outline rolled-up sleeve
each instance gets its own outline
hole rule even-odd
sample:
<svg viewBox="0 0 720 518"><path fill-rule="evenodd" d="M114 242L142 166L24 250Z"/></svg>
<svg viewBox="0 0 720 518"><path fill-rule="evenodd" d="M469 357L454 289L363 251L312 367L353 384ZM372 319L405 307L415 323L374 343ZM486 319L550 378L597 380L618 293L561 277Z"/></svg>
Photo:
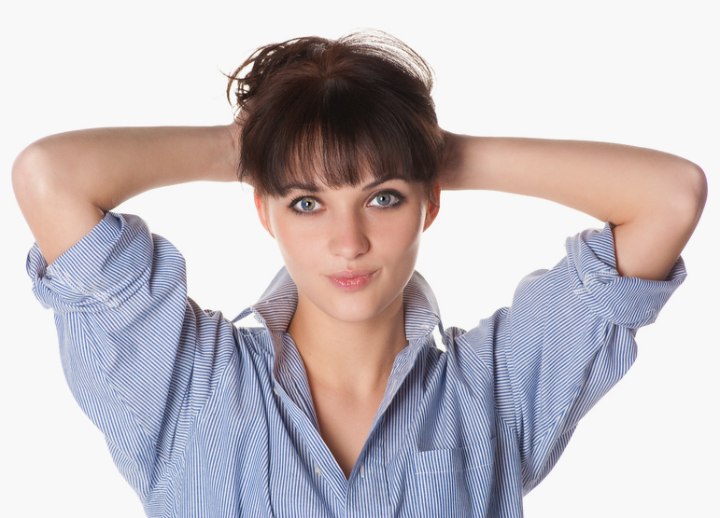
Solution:
<svg viewBox="0 0 720 518"><path fill-rule="evenodd" d="M552 269L535 272L523 279L517 288L510 308L502 314L495 356L497 371L497 393L512 395L500 404L500 415L516 429L522 466L523 487L526 492L535 486L551 469L564 449L580 418L625 374L636 358L635 330L654 321L662 307L686 276L682 258L678 259L666 280L658 281L620 276L616 269L612 225L607 223L602 230L588 230L568 239L566 243L567 256Z"/></svg>
<svg viewBox="0 0 720 518"><path fill-rule="evenodd" d="M182 255L164 238L150 233L144 222L136 216L107 213L91 232L48 267L36 245L29 252L27 266L35 294L41 303L54 311L64 372L71 390L84 411L105 435L111 452L122 473L141 495L146 495L183 448L194 417L207 401L230 358L237 353L233 326L218 313L201 310L187 295L185 265Z"/></svg>
<svg viewBox="0 0 720 518"><path fill-rule="evenodd" d="M675 290L683 281L686 275L682 257L678 260L665 281L657 281L619 275L616 265L612 225L608 223L602 231L588 230L568 240L566 244L570 278L575 284L575 292L593 314L615 324L636 329L654 322L659 312Z"/></svg>

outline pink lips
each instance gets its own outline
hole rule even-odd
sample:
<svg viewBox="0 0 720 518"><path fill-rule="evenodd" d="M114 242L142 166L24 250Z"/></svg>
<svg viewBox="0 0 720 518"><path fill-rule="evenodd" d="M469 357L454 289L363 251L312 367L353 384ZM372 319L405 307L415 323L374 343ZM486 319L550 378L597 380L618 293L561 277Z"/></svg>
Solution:
<svg viewBox="0 0 720 518"><path fill-rule="evenodd" d="M329 276L329 279L338 287L348 291L353 291L361 289L371 281L376 271L345 271L343 272L339 272Z"/></svg>

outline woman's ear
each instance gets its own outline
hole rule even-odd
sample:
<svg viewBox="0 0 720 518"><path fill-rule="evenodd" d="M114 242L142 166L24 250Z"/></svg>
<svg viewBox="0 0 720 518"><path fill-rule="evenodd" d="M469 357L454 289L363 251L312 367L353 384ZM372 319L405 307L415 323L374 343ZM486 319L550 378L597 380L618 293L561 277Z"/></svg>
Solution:
<svg viewBox="0 0 720 518"><path fill-rule="evenodd" d="M431 190L428 196L427 206L423 228L423 231L430 227L430 226L438 214L440 207L440 197L441 189L440 182L435 182L432 186Z"/></svg>
<svg viewBox="0 0 720 518"><path fill-rule="evenodd" d="M270 224L269 213L268 215L267 199L260 194L255 189L254 194L254 201L256 208L258 216L262 225L268 232L273 238L275 237Z"/></svg>

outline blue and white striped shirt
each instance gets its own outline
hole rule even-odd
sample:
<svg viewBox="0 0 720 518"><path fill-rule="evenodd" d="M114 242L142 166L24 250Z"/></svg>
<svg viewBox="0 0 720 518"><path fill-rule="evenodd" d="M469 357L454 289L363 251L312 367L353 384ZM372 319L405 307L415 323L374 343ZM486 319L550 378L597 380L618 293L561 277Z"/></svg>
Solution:
<svg viewBox="0 0 720 518"><path fill-rule="evenodd" d="M65 373L72 392L87 415L103 432L116 465L139 495L150 517L454 517L521 517L523 495L541 481L557 461L581 417L627 371L636 356L635 329L651 322L686 274L680 258L665 282L619 276L616 270L611 225L567 239L567 256L550 270L537 271L521 280L510 308L501 308L470 331L442 327L434 296L421 275L414 274L404 293L407 346L396 356L386 391L366 442L348 479L321 438L301 357L286 330L297 303L296 287L283 269L259 301L243 314L255 313L265 327L238 328L219 313L200 309L186 294L185 260L166 239L151 234L139 217L109 213L89 234L48 267L37 247L29 252L28 268L38 300L54 310ZM445 347L435 345L432 332L438 325Z"/></svg>

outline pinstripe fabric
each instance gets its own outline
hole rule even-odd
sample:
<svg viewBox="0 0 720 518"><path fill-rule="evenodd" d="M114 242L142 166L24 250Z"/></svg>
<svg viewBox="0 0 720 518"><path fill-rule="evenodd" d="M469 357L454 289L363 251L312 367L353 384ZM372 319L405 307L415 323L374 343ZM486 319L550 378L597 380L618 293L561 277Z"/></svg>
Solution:
<svg viewBox="0 0 720 518"><path fill-rule="evenodd" d="M63 367L71 390L86 414L104 433L116 465L140 496L149 517L388 517L392 516L521 517L523 495L543 479L559 458L580 418L628 369L636 356L635 329L651 322L686 274L680 258L666 282L619 277L615 269L611 226L584 232L567 240L567 256L552 269L534 272L519 283L511 306L499 310L470 330L442 327L435 299L423 278L416 272L405 290L407 347L397 355L385 394L367 441L348 480L321 439L301 358L286 330L296 304L296 289L284 269L279 273L259 302L239 316L256 315L263 327L237 327L218 312L201 310L186 294L184 259L168 241L150 233L139 217L109 213L86 237L48 267L36 246L28 255L28 269L37 299L55 311ZM431 333L438 325L445 345L436 347Z"/></svg>

